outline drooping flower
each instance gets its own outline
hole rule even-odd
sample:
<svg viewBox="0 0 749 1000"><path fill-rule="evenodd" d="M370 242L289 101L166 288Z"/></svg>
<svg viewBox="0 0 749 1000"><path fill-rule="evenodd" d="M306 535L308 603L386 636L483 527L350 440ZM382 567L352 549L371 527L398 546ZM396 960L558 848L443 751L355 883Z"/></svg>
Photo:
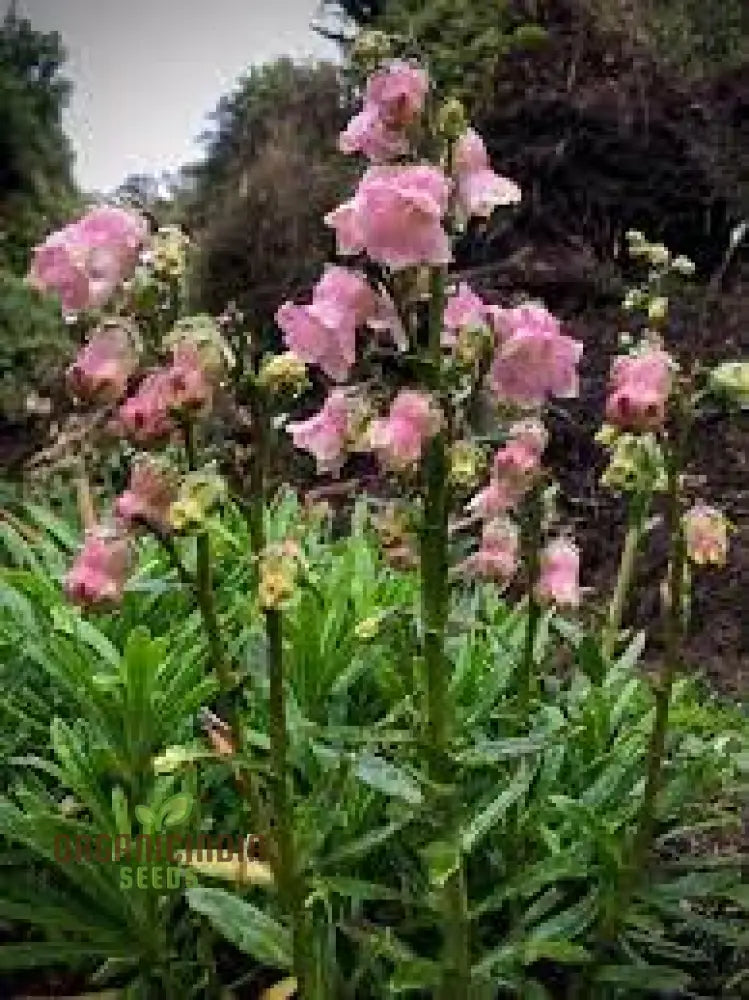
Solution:
<svg viewBox="0 0 749 1000"><path fill-rule="evenodd" d="M428 74L420 67L404 60L393 60L374 74L368 81L365 96L365 104L375 107L383 120L392 128L404 128L413 123L423 110L429 86Z"/></svg>
<svg viewBox="0 0 749 1000"><path fill-rule="evenodd" d="M353 117L339 137L339 150L345 154L361 153L374 163L384 162L406 153L409 146L407 137L404 132L390 127L382 117L374 105L366 105L361 111Z"/></svg>
<svg viewBox="0 0 749 1000"><path fill-rule="evenodd" d="M428 78L426 73L418 67L405 61L393 61L372 76L367 85L364 105L360 113L351 120L339 138L339 149L346 154L360 152L374 162L384 162L407 152L409 147L406 129L422 111L428 87Z"/></svg>
<svg viewBox="0 0 749 1000"><path fill-rule="evenodd" d="M174 475L164 465L151 459L145 459L135 464L131 470L129 486L116 500L114 506L114 515L131 527L136 527L140 524L153 525L162 529L168 527L168 513L176 493Z"/></svg>
<svg viewBox="0 0 749 1000"><path fill-rule="evenodd" d="M426 264L439 265L448 263L451 258L448 236L442 226L442 218L447 210L450 182L437 167L417 165L413 166L371 166L363 177L353 198L326 216L325 222L336 230L339 252L343 254L356 254L365 250L373 261L398 269Z"/></svg>
<svg viewBox="0 0 749 1000"><path fill-rule="evenodd" d="M66 376L69 387L78 398L88 401L114 402L120 399L126 390L128 381L136 369L137 356L132 332L121 322L108 322L96 329L87 343L80 351L76 359L68 369Z"/></svg>
<svg viewBox="0 0 749 1000"><path fill-rule="evenodd" d="M479 549L460 564L457 570L469 577L505 584L514 576L518 566L519 544L519 532L517 526L507 518L491 520L483 528Z"/></svg>
<svg viewBox="0 0 749 1000"><path fill-rule="evenodd" d="M370 429L369 441L372 448L386 467L394 471L401 471L414 466L421 460L425 442L438 433L442 422L442 415L429 395L417 390L401 390L395 398L386 418L374 421Z"/></svg>
<svg viewBox="0 0 749 1000"><path fill-rule="evenodd" d="M688 558L697 565L711 564L721 566L726 563L728 548L728 521L720 510L703 503L697 503L684 515L684 529Z"/></svg>
<svg viewBox="0 0 749 1000"><path fill-rule="evenodd" d="M86 534L85 542L65 579L65 591L69 599L84 607L97 607L117 604L121 600L130 567L130 546L126 538L100 527Z"/></svg>
<svg viewBox="0 0 749 1000"><path fill-rule="evenodd" d="M340 308L343 312L352 314L356 327L364 324L375 314L377 306L375 293L362 273L344 267L330 264L324 271L313 291L313 302L326 301Z"/></svg>
<svg viewBox="0 0 749 1000"><path fill-rule="evenodd" d="M129 397L121 406L119 412L119 422L124 434L137 444L148 445L159 442L170 436L176 428L170 409L170 401L173 393L170 371L166 369L159 369L146 376L135 394Z"/></svg>
<svg viewBox="0 0 749 1000"><path fill-rule="evenodd" d="M454 155L458 206L467 219L474 216L488 218L497 206L517 204L521 199L521 191L517 184L507 178L501 176L492 170L488 154L481 136L473 129L468 129L457 142Z"/></svg>
<svg viewBox="0 0 749 1000"><path fill-rule="evenodd" d="M316 458L318 472L338 474L344 462L351 431L352 409L352 402L343 389L334 389L328 395L321 410L307 419L287 424L287 430L292 437L296 447L312 454Z"/></svg>
<svg viewBox="0 0 749 1000"><path fill-rule="evenodd" d="M637 431L652 431L662 427L666 417L667 403L671 387L672 359L668 353L658 347L647 347L639 353L616 358L612 366L609 395L606 405L606 420L622 430Z"/></svg>
<svg viewBox="0 0 749 1000"><path fill-rule="evenodd" d="M583 349L583 344L561 333L560 321L541 305L529 304L504 311L496 321L507 334L499 343L489 376L490 386L501 401L526 407L539 406L550 397L568 398L577 396L579 391L578 365Z"/></svg>
<svg viewBox="0 0 749 1000"><path fill-rule="evenodd" d="M537 598L542 604L568 608L576 608L580 602L579 573L580 555L579 550L573 542L564 538L559 538L550 542L541 553L540 564L540 574L536 592Z"/></svg>
<svg viewBox="0 0 749 1000"><path fill-rule="evenodd" d="M46 241L35 249L29 279L31 284L41 290L59 294L64 312L74 312L103 306L122 282L132 274L147 235L147 223L143 217L134 212L113 206L102 205L91 210L81 219L52 234Z"/></svg>
<svg viewBox="0 0 749 1000"><path fill-rule="evenodd" d="M177 344L173 351L172 363L167 370L170 391L167 400L167 405L171 411L183 414L193 414L206 411L211 406L213 395L213 385L203 364L199 346L188 342Z"/></svg>
<svg viewBox="0 0 749 1000"><path fill-rule="evenodd" d="M307 363L318 365L333 381L345 381L356 359L356 329L375 315L377 308L376 297L363 275L345 268L334 266L327 269L313 290L312 303L305 305L297 305L290 302L284 303L277 312L276 321L283 334L287 348Z"/></svg>

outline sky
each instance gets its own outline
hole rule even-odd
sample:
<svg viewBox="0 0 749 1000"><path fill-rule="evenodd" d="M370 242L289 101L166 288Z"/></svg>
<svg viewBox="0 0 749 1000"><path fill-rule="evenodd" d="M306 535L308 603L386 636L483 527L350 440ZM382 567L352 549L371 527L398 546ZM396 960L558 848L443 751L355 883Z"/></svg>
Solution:
<svg viewBox="0 0 749 1000"><path fill-rule="evenodd" d="M76 156L76 177L85 191L108 191L130 174L170 171L201 156L197 138L209 113L247 67L287 54L298 58L336 58L336 46L313 32L310 26L318 5L316 0L17 0L17 11L39 29L60 31L69 56L64 72L75 86L65 122Z"/></svg>

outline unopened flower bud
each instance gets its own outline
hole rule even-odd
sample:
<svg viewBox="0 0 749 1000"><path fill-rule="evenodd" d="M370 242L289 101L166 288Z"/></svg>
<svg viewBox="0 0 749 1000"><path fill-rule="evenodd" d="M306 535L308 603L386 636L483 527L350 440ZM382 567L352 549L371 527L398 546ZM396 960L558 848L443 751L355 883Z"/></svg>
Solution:
<svg viewBox="0 0 749 1000"><path fill-rule="evenodd" d="M356 37L351 53L352 60L364 70L368 71L375 68L392 54L390 38L385 32L377 30L362 30Z"/></svg>
<svg viewBox="0 0 749 1000"><path fill-rule="evenodd" d="M183 531L202 526L210 513L224 499L226 492L226 484L220 476L210 471L188 473L182 483L177 500L169 507L168 522L175 531Z"/></svg>
<svg viewBox="0 0 749 1000"><path fill-rule="evenodd" d="M217 378L224 373L226 369L234 365L234 356L215 319L207 314L199 314L194 316L186 317L178 321L165 339L165 346L170 347L176 356L186 348L196 351L201 366L208 375Z"/></svg>
<svg viewBox="0 0 749 1000"><path fill-rule="evenodd" d="M749 361L735 361L722 363L712 371L710 377L710 386L712 390L727 397L740 406L749 407Z"/></svg>
<svg viewBox="0 0 749 1000"><path fill-rule="evenodd" d="M639 289L629 289L626 294L623 301L622 306L624 310L630 312L643 307L646 300L644 293Z"/></svg>
<svg viewBox="0 0 749 1000"><path fill-rule="evenodd" d="M469 123L464 106L461 101L455 98L450 98L443 103L439 109L437 116L437 126L440 134L450 141L454 141L461 137L466 131Z"/></svg>
<svg viewBox="0 0 749 1000"><path fill-rule="evenodd" d="M669 264L671 257L670 252L666 246L661 242L656 244L650 244L647 249L647 256L650 262L656 267L661 267Z"/></svg>
<svg viewBox="0 0 749 1000"><path fill-rule="evenodd" d="M675 258L672 263L672 268L678 273L686 277L694 275L696 267L693 261L689 258L683 255L680 255Z"/></svg>
<svg viewBox="0 0 749 1000"><path fill-rule="evenodd" d="M370 640L376 637L380 629L381 619L380 615L375 615L360 621L355 627L355 635L360 639L365 640Z"/></svg>
<svg viewBox="0 0 749 1000"><path fill-rule="evenodd" d="M293 596L299 571L298 546L292 549L283 543L270 546L265 549L260 560L258 599L261 607L266 610L278 610Z"/></svg>
<svg viewBox="0 0 749 1000"><path fill-rule="evenodd" d="M179 226L166 226L161 228L153 235L148 259L154 270L159 276L169 278L179 278L185 273L187 262L187 251L190 244L189 238Z"/></svg>
<svg viewBox="0 0 749 1000"><path fill-rule="evenodd" d="M453 444L450 454L450 480L455 486L466 489L470 489L474 487L482 476L486 462L483 452L470 441L458 441Z"/></svg>
<svg viewBox="0 0 749 1000"><path fill-rule="evenodd" d="M669 303L668 298L663 296L657 296L650 300L648 307L648 319L654 323L659 323L665 320L667 316Z"/></svg>
<svg viewBox="0 0 749 1000"><path fill-rule="evenodd" d="M302 392L308 385L307 370L304 361L293 352L289 351L270 357L263 362L258 379L260 385L269 391L280 394L285 393L296 395Z"/></svg>
<svg viewBox="0 0 749 1000"><path fill-rule="evenodd" d="M684 515L684 529L688 558L697 565L711 564L721 566L725 564L728 550L728 542L729 522L719 509L698 502Z"/></svg>

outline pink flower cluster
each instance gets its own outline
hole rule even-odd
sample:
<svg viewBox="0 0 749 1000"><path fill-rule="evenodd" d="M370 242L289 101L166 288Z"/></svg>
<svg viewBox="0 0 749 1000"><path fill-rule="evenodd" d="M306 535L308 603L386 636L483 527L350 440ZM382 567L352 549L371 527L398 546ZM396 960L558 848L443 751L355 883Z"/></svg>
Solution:
<svg viewBox="0 0 749 1000"><path fill-rule="evenodd" d="M115 501L113 511L116 518L112 527L99 527L87 532L84 543L65 580L65 590L68 598L83 607L106 607L120 603L131 566L131 543L128 533L145 525L153 525L162 530L168 530L168 510L174 498L174 481L168 470L147 459L136 463L132 469L128 488Z"/></svg>
<svg viewBox="0 0 749 1000"><path fill-rule="evenodd" d="M562 333L560 321L541 305L531 303L510 309L495 311L495 325L500 333L500 340L490 373L490 387L501 401L524 407L538 407L550 397L571 398L579 394L578 366L583 350L581 343Z"/></svg>
<svg viewBox="0 0 749 1000"><path fill-rule="evenodd" d="M551 541L541 553L539 578L536 590L536 597L541 604L566 608L577 608L580 602L579 571L580 557L579 550L573 541L563 538L558 538Z"/></svg>
<svg viewBox="0 0 749 1000"><path fill-rule="evenodd" d="M144 218L134 212L113 206L102 205L91 210L81 219L50 235L44 243L35 248L29 278L30 284L42 291L56 293L60 298L64 312L72 313L104 306L120 284L132 274L148 233L148 227Z"/></svg>
<svg viewBox="0 0 749 1000"><path fill-rule="evenodd" d="M666 416L668 398L671 390L673 362L669 354L660 348L648 346L639 353L616 358L612 367L609 395L606 405L606 420L622 430L640 432L657 430L663 426Z"/></svg>
<svg viewBox="0 0 749 1000"><path fill-rule="evenodd" d="M370 445L386 468L395 471L403 471L416 465L421 459L425 443L439 432L442 422L441 412L427 393L416 390L401 390L394 399L387 417L373 422L369 434Z"/></svg>
<svg viewBox="0 0 749 1000"><path fill-rule="evenodd" d="M340 137L339 147L343 153L362 153L373 162L382 162L407 153L409 146L407 130L422 112L429 85L427 74L420 68L408 62L397 60L390 63L371 77L367 84L363 109L351 121Z"/></svg>
<svg viewBox="0 0 749 1000"><path fill-rule="evenodd" d="M483 527L479 549L456 567L458 572L470 578L488 581L502 585L510 581L517 570L519 554L519 529L508 517L489 521Z"/></svg>
<svg viewBox="0 0 749 1000"><path fill-rule="evenodd" d="M115 403L125 394L128 381L136 370L138 358L131 332L119 323L108 323L98 328L80 351L76 359L67 371L67 383L72 392L81 399L91 402Z"/></svg>
<svg viewBox="0 0 749 1000"><path fill-rule="evenodd" d="M195 345L183 342L174 347L171 364L147 375L134 394L125 401L119 411L119 424L124 434L137 444L146 445L157 443L169 437L175 430L175 416L193 416L210 408L213 395L213 386L202 363L199 350Z"/></svg>
<svg viewBox="0 0 749 1000"><path fill-rule="evenodd" d="M509 430L509 440L495 453L489 484L468 503L468 510L485 520L493 519L515 508L539 475L541 468L541 459L548 441L548 436L542 424L535 419L514 423Z"/></svg>

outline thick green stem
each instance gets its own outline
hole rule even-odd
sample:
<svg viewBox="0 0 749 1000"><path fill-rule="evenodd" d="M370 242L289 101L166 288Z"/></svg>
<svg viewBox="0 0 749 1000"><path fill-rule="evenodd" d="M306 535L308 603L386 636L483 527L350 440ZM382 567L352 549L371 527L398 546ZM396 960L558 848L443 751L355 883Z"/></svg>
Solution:
<svg viewBox="0 0 749 1000"><path fill-rule="evenodd" d="M528 613L523 654L518 681L518 699L521 716L524 722L528 721L532 691L535 683L535 651L536 639L541 618L541 608L536 595L537 586L540 574L540 560L543 508L543 487L539 483L530 493L528 501L528 513L524 543L524 556L528 596Z"/></svg>
<svg viewBox="0 0 749 1000"><path fill-rule="evenodd" d="M268 663L270 690L269 707L270 745L272 775L273 833L272 856L274 875L283 907L290 920L293 940L293 963L298 985L297 994L302 1000L311 1000L310 986L312 981L309 950L310 938L308 922L304 910L304 890L297 862L293 820L293 809L288 792L286 711L285 704L284 670L281 611L266 610L266 631L268 647Z"/></svg>
<svg viewBox="0 0 749 1000"><path fill-rule="evenodd" d="M680 668L682 656L684 583L686 566L686 551L681 508L681 484L683 457L683 445L686 435L686 418L680 413L680 425L675 432L677 438L670 451L668 462L668 483L666 523L670 542L670 557L667 605L665 609L665 655L662 670L655 689L655 717L648 752L645 790L632 852L632 869L636 872L644 870L653 838L657 800L661 782L671 696L674 682Z"/></svg>
<svg viewBox="0 0 749 1000"><path fill-rule="evenodd" d="M248 524L253 554L257 560L265 545L265 510L270 438L270 424L267 405L264 393L260 386L255 386L250 396L250 405L253 421L254 450L250 472L250 501L248 513Z"/></svg>
<svg viewBox="0 0 749 1000"><path fill-rule="evenodd" d="M421 599L426 685L426 722L427 756L430 776L436 783L449 783L450 767L447 754L449 740L448 673L444 645L449 602L448 561L448 478L447 431L443 430L430 441L424 460L423 518L421 532ZM447 879L442 896L442 979L438 996L443 1000L467 1000L470 986L470 944L464 867L460 859L456 871ZM428 386L438 398L442 392L441 357L441 339L445 300L446 270L441 268L432 271L428 337Z"/></svg>
<svg viewBox="0 0 749 1000"><path fill-rule="evenodd" d="M628 514L628 524L614 592L610 604L602 642L602 650L605 658L610 659L615 651L628 596L632 586L637 554L643 537L645 522L649 505L649 497L638 495L631 501Z"/></svg>
<svg viewBox="0 0 749 1000"><path fill-rule="evenodd" d="M195 593L208 641L209 663L218 678L221 694L219 709L220 715L231 711L229 702L232 688L232 677L224 653L216 607L213 587L210 537L206 531L201 531L196 537L196 562ZM194 472L197 468L197 455L193 425L187 421L183 426L186 456L189 470Z"/></svg>
<svg viewBox="0 0 749 1000"><path fill-rule="evenodd" d="M447 673L444 652L445 631L448 608L448 464L445 434L443 430L429 442L424 461L424 489L421 540L421 596L427 704L426 718L429 761L433 776L439 780L439 772L444 770L444 756L447 740ZM432 272L428 340L429 386L438 396L441 389L441 337L445 298L446 271L437 268Z"/></svg>

